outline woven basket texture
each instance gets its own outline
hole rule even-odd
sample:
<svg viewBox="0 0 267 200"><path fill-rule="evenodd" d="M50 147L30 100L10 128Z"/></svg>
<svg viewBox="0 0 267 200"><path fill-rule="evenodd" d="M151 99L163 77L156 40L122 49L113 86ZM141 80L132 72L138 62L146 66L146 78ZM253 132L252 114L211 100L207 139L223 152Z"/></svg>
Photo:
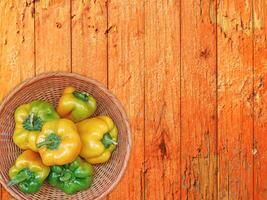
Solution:
<svg viewBox="0 0 267 200"><path fill-rule="evenodd" d="M0 182L8 191L13 196L17 199L22 199L55 200L66 199L79 200L84 199L88 200L97 199L101 199L107 195L117 184L123 175L127 165L129 158L131 146L131 132L128 120L125 112L121 104L103 85L96 81L74 73L56 72L50 73L42 74L31 79L25 81L9 93L0 106L0 154L1 158L0 163ZM50 186L46 183L44 184L39 192L31 195L25 194L19 191L17 187L8 188L6 185L9 179L8 175L8 171L21 151L12 141L12 136L15 124L14 119L14 110L20 105L31 101L40 99L45 100L51 103L56 107L59 99L62 94L65 87L72 86L81 91L84 91L92 95L96 98L98 105L97 111L95 112L94 116L101 115L107 115L111 117L117 125L119 132L119 143L109 162L101 165L94 165L95 170L93 183L90 189L78 193L74 195L67 195L55 188Z"/></svg>

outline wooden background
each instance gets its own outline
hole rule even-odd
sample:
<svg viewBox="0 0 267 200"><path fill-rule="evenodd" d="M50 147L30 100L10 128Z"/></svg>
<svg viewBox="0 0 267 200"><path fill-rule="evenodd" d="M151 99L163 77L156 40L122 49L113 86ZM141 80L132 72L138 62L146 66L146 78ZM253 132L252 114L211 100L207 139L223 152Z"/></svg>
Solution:
<svg viewBox="0 0 267 200"><path fill-rule="evenodd" d="M43 72L54 71L70 71L94 78L105 84L122 102L126 109L132 125L133 149L127 172L120 184L105 200L175 200L182 199L267 200L267 47L267 0L34 0L0 0L0 98L4 97L7 92L23 80ZM2 187L1 199L7 200L12 199Z"/></svg>

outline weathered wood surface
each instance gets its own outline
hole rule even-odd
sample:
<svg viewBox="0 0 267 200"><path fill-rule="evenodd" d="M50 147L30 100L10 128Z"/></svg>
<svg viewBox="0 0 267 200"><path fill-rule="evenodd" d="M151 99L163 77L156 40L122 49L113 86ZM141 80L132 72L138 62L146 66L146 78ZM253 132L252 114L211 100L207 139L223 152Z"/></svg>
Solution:
<svg viewBox="0 0 267 200"><path fill-rule="evenodd" d="M254 57L254 139L254 143L253 154L255 155L254 160L254 200L262 200L267 199L267 142L266 138L267 130L267 71L267 2L264 0L255 0L253 6L253 13L254 11L253 20L254 34L253 41L254 49L253 53Z"/></svg>
<svg viewBox="0 0 267 200"><path fill-rule="evenodd" d="M217 179L216 172L217 168L216 151L216 141L217 137L216 122L216 31L216 24L212 21L216 12L216 1L186 0L182 0L181 9L181 100L181 176L182 180L181 184L181 199L215 199L217 194Z"/></svg>
<svg viewBox="0 0 267 200"><path fill-rule="evenodd" d="M133 150L127 171L121 182L105 199L110 200L129 199L133 200L206 199L248 200L252 199L263 200L267 199L267 146L266 138L267 126L267 95L266 91L267 79L267 2L263 0L213 0L209 1L193 0L170 0L166 1L128 0L0 0L0 100L20 82L39 73L53 71L66 71L73 72L97 79L107 86L121 101L127 112L132 126ZM0 199L9 200L13 198L2 187L0 195Z"/></svg>
<svg viewBox="0 0 267 200"><path fill-rule="evenodd" d="M253 156L252 152L253 146L253 69L252 20L252 1L235 0L235 1L218 1L217 24L218 35L217 39L218 47L217 55L218 65L218 156L218 199L253 199Z"/></svg>

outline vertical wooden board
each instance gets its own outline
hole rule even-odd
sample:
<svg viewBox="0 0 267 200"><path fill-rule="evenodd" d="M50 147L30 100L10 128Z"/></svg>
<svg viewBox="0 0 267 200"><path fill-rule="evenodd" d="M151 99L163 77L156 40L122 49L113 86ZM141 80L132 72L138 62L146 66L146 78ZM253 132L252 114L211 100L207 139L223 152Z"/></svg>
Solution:
<svg viewBox="0 0 267 200"><path fill-rule="evenodd" d="M130 120L132 131L133 146L129 163L126 173L123 179L113 192L109 195L109 199L132 199L134 200L143 199L144 187L144 181L143 176L144 172L143 168L144 158L144 12L143 1L133 0L119 1L121 0L110 0L108 6L108 65L109 73L108 81L109 89L122 101Z"/></svg>
<svg viewBox="0 0 267 200"><path fill-rule="evenodd" d="M180 100L180 22L180 1L161 1L153 0L151 1L145 1L145 195L145 199L155 199L159 200L166 199L179 199L180 195Z"/></svg>
<svg viewBox="0 0 267 200"><path fill-rule="evenodd" d="M0 84L1 88L0 93L0 102L6 94L14 87L22 81L27 78L34 76L34 20L33 16L34 2L27 0L2 0L0 3ZM0 187L0 199L7 200L13 199L5 189Z"/></svg>
<svg viewBox="0 0 267 200"><path fill-rule="evenodd" d="M252 0L245 1L241 0L229 1L222 1L218 0L218 7L217 19L218 27L218 89L218 152L219 156L218 165L218 199L253 199L253 158L252 154L253 140L253 77L252 34Z"/></svg>
<svg viewBox="0 0 267 200"><path fill-rule="evenodd" d="M106 32L107 28L107 8L105 0L97 0L93 1L87 0L72 0L71 18L72 42L71 49L72 47L72 72L78 73L95 79L107 85L107 36Z"/></svg>
<svg viewBox="0 0 267 200"><path fill-rule="evenodd" d="M79 73L79 74L93 78L101 82L107 86L107 41L107 5L106 0L71 0L71 14L72 46L71 44L72 52L72 72Z"/></svg>
<svg viewBox="0 0 267 200"><path fill-rule="evenodd" d="M93 1L89 0L72 0L72 12L71 16L72 20L72 68L73 72L75 72L92 77L105 84L107 84L107 11L106 0L97 0Z"/></svg>
<svg viewBox="0 0 267 200"><path fill-rule="evenodd" d="M181 83L181 171L182 182L181 189L182 199L216 199L217 193L217 175L216 177L217 168L216 149L217 151L216 140L216 73L216 26L214 23L216 19L215 1L187 0L182 0L181 3Z"/></svg>
<svg viewBox="0 0 267 200"><path fill-rule="evenodd" d="M266 139L267 129L267 86L266 88L267 82L267 2L264 0L255 0L254 3L253 15L254 29L254 90L255 94L254 99L254 147L253 152L254 156L254 200L263 200L267 199L267 143Z"/></svg>
<svg viewBox="0 0 267 200"><path fill-rule="evenodd" d="M35 40L36 62L36 72L38 73L50 71L71 71L71 39L70 14L71 4L70 0L41 0L35 2Z"/></svg>

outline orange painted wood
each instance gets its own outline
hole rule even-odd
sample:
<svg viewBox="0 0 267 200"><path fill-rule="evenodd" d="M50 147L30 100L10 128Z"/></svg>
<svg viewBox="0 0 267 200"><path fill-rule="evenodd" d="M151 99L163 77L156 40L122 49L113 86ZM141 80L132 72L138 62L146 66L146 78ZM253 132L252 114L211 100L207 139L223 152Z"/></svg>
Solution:
<svg viewBox="0 0 267 200"><path fill-rule="evenodd" d="M236 1L218 1L218 12L217 16L218 30L218 53L217 57L218 61L218 155L218 199L253 199L253 157L252 153L253 143L253 58L252 54L253 50L252 41L252 1L234 0Z"/></svg>
<svg viewBox="0 0 267 200"><path fill-rule="evenodd" d="M216 157L216 26L214 23L214 18L216 19L215 1L208 1L182 0L181 3L181 90L181 175L182 179L181 192L181 199L216 199L217 194Z"/></svg>
<svg viewBox="0 0 267 200"><path fill-rule="evenodd" d="M1 196L1 200L14 200L16 199L12 197L6 190L2 190Z"/></svg>
<svg viewBox="0 0 267 200"><path fill-rule="evenodd" d="M180 8L179 1L154 1L145 1L145 138L145 175L144 198L149 200L158 199L179 199L180 193L180 99L180 38L179 34L180 30L179 18L180 14L179 12Z"/></svg>
<svg viewBox="0 0 267 200"><path fill-rule="evenodd" d="M73 71L96 79L107 85L122 102L128 114L133 130L133 151L127 171L121 182L106 199L160 200L169 199L248 199L263 200L267 199L267 144L265 134L267 130L267 95L265 86L267 82L267 41L267 4L265 0L214 0L208 1L196 0L172 0L164 1L128 0L124 1L114 0L42 0L38 1L24 0L0 0L0 100L10 90L21 81L38 73L52 71ZM14 199L0 186L0 199L7 200Z"/></svg>
<svg viewBox="0 0 267 200"><path fill-rule="evenodd" d="M267 80L267 40L267 2L263 0L254 0L254 13L253 17L254 25L254 94L254 146L253 153L255 157L254 160L254 200L263 200L267 199L267 142L266 138L267 128L267 94L266 90Z"/></svg>
<svg viewBox="0 0 267 200"><path fill-rule="evenodd" d="M34 6L32 3L26 3L26 0L15 0L11 1L0 1L0 88L0 100L11 89L19 83L26 78L34 75L34 19L32 13Z"/></svg>
<svg viewBox="0 0 267 200"><path fill-rule="evenodd" d="M39 73L49 71L71 71L71 20L70 11L71 5L70 0L42 0L40 1L36 1L35 6L35 34L36 68L36 72Z"/></svg>
<svg viewBox="0 0 267 200"><path fill-rule="evenodd" d="M129 0L125 1L113 0L108 3L108 84L109 88L122 102L125 108L131 123L133 144L130 161L125 175L123 179L115 189L109 196L109 200L118 199L126 199L139 200L143 199L144 191L144 12L143 1L137 0Z"/></svg>
<svg viewBox="0 0 267 200"><path fill-rule="evenodd" d="M29 2L25 0L14 0L12 1L0 1L0 100L14 87L19 83L25 79L34 75L34 24L33 11L34 7L33 3ZM1 194L0 195L0 199L5 200L14 200L5 189L0 187Z"/></svg>
<svg viewBox="0 0 267 200"><path fill-rule="evenodd" d="M96 79L102 83L107 84L107 36L106 32L107 28L107 8L105 0L87 1L76 0L72 0L72 12L71 16L72 20L72 71L78 73L83 74Z"/></svg>

